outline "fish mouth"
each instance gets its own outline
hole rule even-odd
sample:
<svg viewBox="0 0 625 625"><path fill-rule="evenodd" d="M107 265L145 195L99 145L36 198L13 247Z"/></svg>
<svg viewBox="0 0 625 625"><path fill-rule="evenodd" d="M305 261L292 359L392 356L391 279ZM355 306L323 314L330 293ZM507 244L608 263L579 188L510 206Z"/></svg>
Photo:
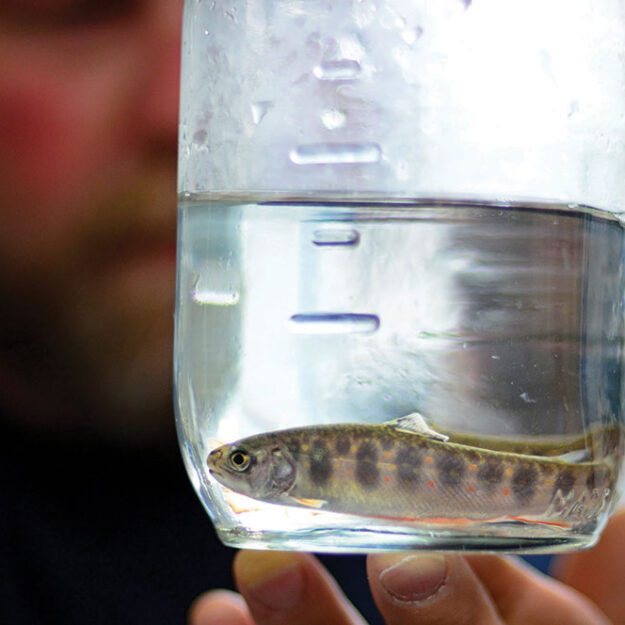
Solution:
<svg viewBox="0 0 625 625"><path fill-rule="evenodd" d="M210 452L207 459L207 463L210 474L215 476L222 477L223 473L220 469L219 464L223 461L224 453L222 448L217 448Z"/></svg>

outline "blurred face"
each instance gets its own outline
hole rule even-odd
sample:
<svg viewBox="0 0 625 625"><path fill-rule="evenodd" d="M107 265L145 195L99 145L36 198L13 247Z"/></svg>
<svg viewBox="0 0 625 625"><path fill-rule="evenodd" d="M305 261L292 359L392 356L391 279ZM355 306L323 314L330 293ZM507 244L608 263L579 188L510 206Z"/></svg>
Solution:
<svg viewBox="0 0 625 625"><path fill-rule="evenodd" d="M153 441L172 420L171 363L175 238L175 178L181 0L1 0L0 5L0 297L4 308L0 321L0 415L57 430L90 432L128 440Z"/></svg>

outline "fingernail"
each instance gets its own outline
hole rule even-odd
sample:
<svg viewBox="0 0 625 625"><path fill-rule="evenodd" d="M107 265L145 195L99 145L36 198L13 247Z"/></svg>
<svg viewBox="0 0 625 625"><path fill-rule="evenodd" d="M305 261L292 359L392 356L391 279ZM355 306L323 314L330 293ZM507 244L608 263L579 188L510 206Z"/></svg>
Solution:
<svg viewBox="0 0 625 625"><path fill-rule="evenodd" d="M259 552L245 551L238 554L235 568L237 579L246 597L250 597L259 604L272 611L289 611L299 602L303 594L304 584L302 568L296 555L288 552Z"/></svg>
<svg viewBox="0 0 625 625"><path fill-rule="evenodd" d="M437 592L443 584L447 576L447 563L445 557L437 554L417 554L405 557L384 569L379 576L379 581L384 588L394 599L404 602L414 602L423 601Z"/></svg>

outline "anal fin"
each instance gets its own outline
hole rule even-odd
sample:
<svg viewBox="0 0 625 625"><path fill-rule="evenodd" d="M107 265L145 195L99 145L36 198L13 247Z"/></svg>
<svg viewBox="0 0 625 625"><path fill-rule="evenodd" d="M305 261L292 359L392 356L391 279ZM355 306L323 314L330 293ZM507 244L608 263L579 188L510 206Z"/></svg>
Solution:
<svg viewBox="0 0 625 625"><path fill-rule="evenodd" d="M312 508L321 509L328 501L323 500L307 498L303 498L291 497L291 500L303 506Z"/></svg>

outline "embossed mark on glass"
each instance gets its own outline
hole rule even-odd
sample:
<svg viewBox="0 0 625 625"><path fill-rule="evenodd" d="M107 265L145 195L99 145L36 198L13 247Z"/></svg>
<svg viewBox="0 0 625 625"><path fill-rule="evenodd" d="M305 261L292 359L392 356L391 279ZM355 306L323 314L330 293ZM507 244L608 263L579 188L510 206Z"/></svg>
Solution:
<svg viewBox="0 0 625 625"><path fill-rule="evenodd" d="M623 411L625 143L625 9L619 0L526 0L380 0L227 0L223 2L188 0L185 7L179 165L179 240L175 372L178 432L188 473L222 540L231 546L349 552L405 548L528 551L562 551L593 545L621 492L625 431Z"/></svg>

